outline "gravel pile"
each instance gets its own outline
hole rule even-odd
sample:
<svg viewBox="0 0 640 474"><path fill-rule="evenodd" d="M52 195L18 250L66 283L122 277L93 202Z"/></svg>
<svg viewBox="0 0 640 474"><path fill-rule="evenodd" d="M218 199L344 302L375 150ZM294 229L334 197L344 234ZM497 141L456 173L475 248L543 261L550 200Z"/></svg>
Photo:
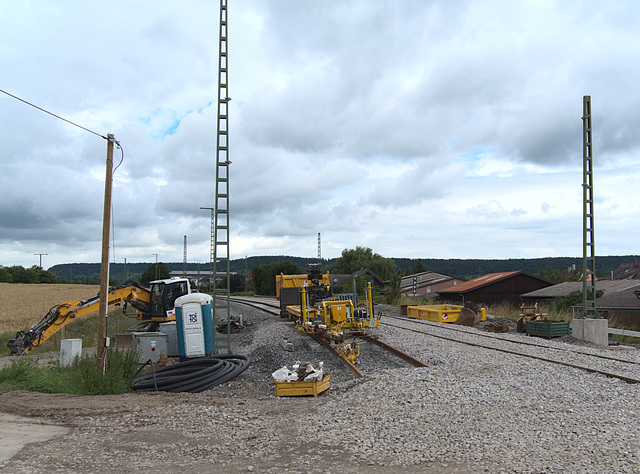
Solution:
<svg viewBox="0 0 640 474"><path fill-rule="evenodd" d="M68 435L23 449L20 456L0 466L14 472L106 472L151 469L161 473L188 469L197 472L430 472L514 472L518 473L585 472L640 472L640 426L637 422L637 408L640 403L639 386L587 372L399 330L382 326L374 331L382 340L422 360L428 366L416 369L377 348L363 349L360 366L366 377L356 380L328 355L311 353L306 340L288 320L265 316L258 311L242 306L234 308L251 325L233 336L237 352L251 356L252 365L235 381L200 394L136 394L101 398L75 397L64 410L52 408L29 409L0 395L0 409L29 414L74 426ZM332 372L331 389L316 398L276 398L270 373L297 360L314 363L322 360ZM294 352L286 352L278 345L283 336L293 343ZM397 309L381 307L383 315ZM548 345L567 344L551 340ZM627 349L634 358L637 349Z"/></svg>

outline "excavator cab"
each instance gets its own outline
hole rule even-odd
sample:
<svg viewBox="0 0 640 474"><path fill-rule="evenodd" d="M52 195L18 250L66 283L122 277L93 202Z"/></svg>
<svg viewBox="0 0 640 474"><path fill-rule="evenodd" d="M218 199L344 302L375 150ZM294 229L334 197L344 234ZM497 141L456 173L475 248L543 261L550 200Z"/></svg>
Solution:
<svg viewBox="0 0 640 474"><path fill-rule="evenodd" d="M150 293L151 291L149 310L148 319L152 321L171 321L175 319L175 300L179 297L190 293L189 281L185 279L176 279L174 280L159 280L150 282Z"/></svg>

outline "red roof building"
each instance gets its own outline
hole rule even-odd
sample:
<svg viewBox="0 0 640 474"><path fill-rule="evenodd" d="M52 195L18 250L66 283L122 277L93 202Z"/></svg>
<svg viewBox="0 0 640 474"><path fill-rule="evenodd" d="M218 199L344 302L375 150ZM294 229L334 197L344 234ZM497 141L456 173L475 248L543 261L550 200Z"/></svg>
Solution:
<svg viewBox="0 0 640 474"><path fill-rule="evenodd" d="M519 306L521 304L520 295L553 285L553 281L525 271L512 271L487 274L469 281L464 282L437 292L441 300L460 303L473 302L482 305L509 303Z"/></svg>

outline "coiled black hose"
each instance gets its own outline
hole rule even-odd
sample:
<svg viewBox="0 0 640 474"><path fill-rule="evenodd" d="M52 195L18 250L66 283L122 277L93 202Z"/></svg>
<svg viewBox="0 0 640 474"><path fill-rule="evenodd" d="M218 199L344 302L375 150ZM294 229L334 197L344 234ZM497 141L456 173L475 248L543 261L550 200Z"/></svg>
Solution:
<svg viewBox="0 0 640 474"><path fill-rule="evenodd" d="M248 366L250 362L249 357L242 355L218 355L214 357L207 357L188 360L177 364L156 369L151 372L135 378L131 383L131 388L135 391L159 391L199 393L229 381L241 374Z"/></svg>

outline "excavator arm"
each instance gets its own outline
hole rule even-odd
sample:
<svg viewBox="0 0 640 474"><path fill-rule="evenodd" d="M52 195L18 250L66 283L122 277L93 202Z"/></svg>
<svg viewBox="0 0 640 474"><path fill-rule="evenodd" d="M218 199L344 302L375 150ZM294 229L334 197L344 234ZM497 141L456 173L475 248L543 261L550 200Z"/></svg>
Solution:
<svg viewBox="0 0 640 474"><path fill-rule="evenodd" d="M77 317L84 316L99 310L100 295L97 296L83 300L73 300L52 307L39 323L32 326L29 330L18 332L15 337L9 339L7 343L12 355L25 355L41 344ZM109 288L107 301L108 306L117 305L121 303L130 304L137 310L139 315L149 313L150 292L135 282L128 282L124 285Z"/></svg>

